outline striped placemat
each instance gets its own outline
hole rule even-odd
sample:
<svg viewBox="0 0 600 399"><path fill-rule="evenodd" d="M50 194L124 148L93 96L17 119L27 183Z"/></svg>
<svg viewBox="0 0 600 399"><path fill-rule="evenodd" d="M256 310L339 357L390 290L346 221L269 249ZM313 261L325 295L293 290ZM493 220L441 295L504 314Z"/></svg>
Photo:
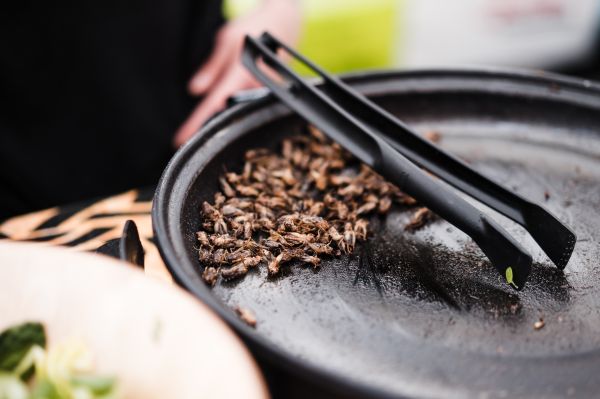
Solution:
<svg viewBox="0 0 600 399"><path fill-rule="evenodd" d="M15 217L0 223L0 239L37 242L41 245L58 245L68 247L75 251L94 251L109 240L121 237L125 222L130 219L136 223L145 253L145 273L172 283L172 279L154 243L151 219L152 196L155 188L144 188L131 190L111 197L75 204L47 209Z"/></svg>

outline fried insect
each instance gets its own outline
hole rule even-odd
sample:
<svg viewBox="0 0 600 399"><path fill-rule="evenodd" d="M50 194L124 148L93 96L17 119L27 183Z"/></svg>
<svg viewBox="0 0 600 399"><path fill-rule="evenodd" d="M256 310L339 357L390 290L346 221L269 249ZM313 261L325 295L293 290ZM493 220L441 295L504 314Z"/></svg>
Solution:
<svg viewBox="0 0 600 399"><path fill-rule="evenodd" d="M333 255L334 251L332 247L329 244L316 242L318 243L309 243L308 246L317 256L322 255Z"/></svg>
<svg viewBox="0 0 600 399"><path fill-rule="evenodd" d="M198 232L197 233L197 238L199 242L202 246L206 246L206 247L210 246L209 238L207 233L204 231L200 231Z"/></svg>
<svg viewBox="0 0 600 399"><path fill-rule="evenodd" d="M233 197L236 195L235 191L224 177L220 177L219 181L223 194L227 197Z"/></svg>
<svg viewBox="0 0 600 399"><path fill-rule="evenodd" d="M298 258L299 261L310 264L314 267L320 266L319 265L321 261L320 258L316 256L305 255L303 256Z"/></svg>
<svg viewBox="0 0 600 399"><path fill-rule="evenodd" d="M236 238L231 236L227 234L215 234L210 236L209 240L211 245L218 248L231 248L235 246L235 244Z"/></svg>
<svg viewBox="0 0 600 399"><path fill-rule="evenodd" d="M223 215L228 217L244 215L245 213L244 211L230 204L226 204L228 205L223 206L221 210Z"/></svg>
<svg viewBox="0 0 600 399"><path fill-rule="evenodd" d="M363 219L358 219L354 224L353 229L358 240L363 241L367 239L368 231L368 226L369 222L367 220Z"/></svg>
<svg viewBox="0 0 600 399"><path fill-rule="evenodd" d="M378 202L378 212L381 214L386 214L390 209L392 205L392 201L390 197L389 196L385 196L385 197L380 198Z"/></svg>
<svg viewBox="0 0 600 399"><path fill-rule="evenodd" d="M279 273L280 268L283 258L284 254L282 252L271 260L268 264L267 268L269 275L275 275Z"/></svg>
<svg viewBox="0 0 600 399"><path fill-rule="evenodd" d="M214 286L218 278L218 269L217 269L213 267L208 267L206 268L205 268L202 274L202 278L208 285L213 286Z"/></svg>
<svg viewBox="0 0 600 399"><path fill-rule="evenodd" d="M405 226L405 230L414 231L423 227L426 223L434 218L434 214L429 209L425 207L420 207L422 208L417 209L413 215L409 223Z"/></svg>
<svg viewBox="0 0 600 399"><path fill-rule="evenodd" d="M343 235L339 233L337 229L335 227L331 227L328 232L333 241L338 242L338 243L343 240Z"/></svg>
<svg viewBox="0 0 600 399"><path fill-rule="evenodd" d="M341 241L340 248L342 251L348 254L353 251L356 243L356 233L353 228L352 223L346 222L344 227L343 240Z"/></svg>
<svg viewBox="0 0 600 399"><path fill-rule="evenodd" d="M223 278L227 280L241 277L247 273L250 267L253 267L259 264L262 260L262 256L255 256L253 257L245 258L240 261L232 266L225 269L221 269L221 274Z"/></svg>
<svg viewBox="0 0 600 399"><path fill-rule="evenodd" d="M372 211L377 208L378 204L379 203L375 200L376 201L367 202L365 203L357 209L356 214L359 215L370 213Z"/></svg>
<svg viewBox="0 0 600 399"><path fill-rule="evenodd" d="M243 196L251 197L255 197L259 195L259 192L255 187L243 185L242 186L241 184L236 186L236 190Z"/></svg>
<svg viewBox="0 0 600 399"><path fill-rule="evenodd" d="M213 227L213 231L217 234L227 234L228 232L228 228L223 218L218 218L214 223Z"/></svg>

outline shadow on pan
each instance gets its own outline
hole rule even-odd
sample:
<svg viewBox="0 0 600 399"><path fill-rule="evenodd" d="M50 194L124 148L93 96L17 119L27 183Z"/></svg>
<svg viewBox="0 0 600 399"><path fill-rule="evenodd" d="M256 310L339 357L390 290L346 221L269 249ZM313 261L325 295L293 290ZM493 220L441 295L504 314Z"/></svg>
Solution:
<svg viewBox="0 0 600 399"><path fill-rule="evenodd" d="M289 380L271 385L276 395L289 396L304 389L313 394L367 397L541 397L588 396L600 391L600 382L594 375L600 364L600 316L598 295L600 279L600 133L600 89L596 84L550 75L490 70L367 73L348 77L348 82L421 132L435 130L443 136L440 145L471 163L476 169L527 197L544 205L574 228L580 240L564 273L557 271L525 232L496 213L489 212L534 255L534 266L530 282L522 293L511 292L501 281L477 247L453 227L440 219L413 234L403 230L411 212L397 207L387 217L373 220L374 236L351 256L326 260L318 271L302 266L287 267L279 278L269 279L261 268L232 284L219 284L211 290L200 279L202 269L195 252L195 233L199 228L199 211L202 201L213 198L222 169L239 170L244 151L257 145L275 148L283 137L301 132L305 124L270 96L234 107L213 119L196 137L176 154L164 173L154 200L153 223L161 254L179 283L206 303L237 330L276 382L282 372ZM237 319L231 308L240 305L253 310L259 322L253 330Z"/></svg>

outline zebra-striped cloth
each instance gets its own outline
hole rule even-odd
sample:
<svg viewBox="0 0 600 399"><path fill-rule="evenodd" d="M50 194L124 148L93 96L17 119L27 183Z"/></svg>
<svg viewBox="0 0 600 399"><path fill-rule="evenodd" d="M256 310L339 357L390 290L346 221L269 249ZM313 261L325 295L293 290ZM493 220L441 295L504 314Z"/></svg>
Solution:
<svg viewBox="0 0 600 399"><path fill-rule="evenodd" d="M8 239L18 241L30 241L37 242L43 245L59 245L69 247L77 251L94 251L109 240L119 238L123 231L123 226L127 220L133 220L137 226L140 237L145 253L145 273L172 283L172 279L154 243L150 212L151 212L153 188L139 190L135 189L112 197L68 206L52 208L8 219L0 224L0 239Z"/></svg>

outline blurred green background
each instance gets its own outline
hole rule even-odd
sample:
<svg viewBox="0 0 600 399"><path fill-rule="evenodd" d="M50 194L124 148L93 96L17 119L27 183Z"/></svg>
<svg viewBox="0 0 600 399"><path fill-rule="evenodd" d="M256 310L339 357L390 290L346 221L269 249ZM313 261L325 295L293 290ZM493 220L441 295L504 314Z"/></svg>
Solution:
<svg viewBox="0 0 600 399"><path fill-rule="evenodd" d="M304 18L303 30L298 49L305 55L330 72L339 73L363 69L388 67L392 65L401 33L396 31L396 22L400 16L403 2L396 0L301 0ZM260 0L225 0L225 15L230 18L245 13L257 4ZM306 75L307 71L295 63L295 68Z"/></svg>
<svg viewBox="0 0 600 399"><path fill-rule="evenodd" d="M428 0L298 0L303 10L303 31L297 49L333 74L359 70L390 68L435 68L490 65L553 70L570 73L582 71L597 78L600 62L600 1L594 0L456 0L450 1ZM228 17L238 16L259 5L262 0L225 0L225 12ZM308 72L294 63L296 69L303 73Z"/></svg>

